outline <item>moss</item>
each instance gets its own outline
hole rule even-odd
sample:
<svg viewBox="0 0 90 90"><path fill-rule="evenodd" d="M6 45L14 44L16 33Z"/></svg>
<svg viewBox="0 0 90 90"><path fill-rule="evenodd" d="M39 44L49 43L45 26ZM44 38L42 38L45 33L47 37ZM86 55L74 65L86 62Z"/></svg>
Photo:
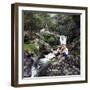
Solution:
<svg viewBox="0 0 90 90"><path fill-rule="evenodd" d="M32 44L24 44L24 50L28 50L30 52L28 53L33 53L37 55L38 54L38 50L36 46L37 45L30 43Z"/></svg>

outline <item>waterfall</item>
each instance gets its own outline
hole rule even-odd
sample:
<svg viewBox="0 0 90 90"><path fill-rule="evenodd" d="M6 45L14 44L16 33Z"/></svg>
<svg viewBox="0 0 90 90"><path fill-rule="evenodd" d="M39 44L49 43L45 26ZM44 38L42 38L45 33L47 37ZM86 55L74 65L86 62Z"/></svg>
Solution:
<svg viewBox="0 0 90 90"><path fill-rule="evenodd" d="M32 65L31 72L31 77L35 77L37 74L37 69L33 66Z"/></svg>
<svg viewBox="0 0 90 90"><path fill-rule="evenodd" d="M60 35L60 41L61 45L64 44L66 45L67 37L63 35Z"/></svg>
<svg viewBox="0 0 90 90"><path fill-rule="evenodd" d="M44 55L45 56L45 58L41 58L41 59L39 59L39 62L44 66L40 70L43 68L48 64L49 61L50 61L51 59L55 57L55 54L52 52L52 53L48 53L47 55ZM37 76L37 74L39 72L38 69L35 66L32 66L32 69L31 69L31 77L34 77ZM38 68L39 66L37 66ZM38 65L39 65L39 64Z"/></svg>

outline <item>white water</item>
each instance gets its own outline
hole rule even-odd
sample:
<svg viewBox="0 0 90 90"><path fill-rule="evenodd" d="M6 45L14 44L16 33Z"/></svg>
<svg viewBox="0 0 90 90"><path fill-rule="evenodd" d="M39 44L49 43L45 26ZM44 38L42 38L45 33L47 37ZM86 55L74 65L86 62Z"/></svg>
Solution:
<svg viewBox="0 0 90 90"><path fill-rule="evenodd" d="M63 35L60 35L60 42L61 44L65 44L66 46L67 37Z"/></svg>
<svg viewBox="0 0 90 90"><path fill-rule="evenodd" d="M32 65L31 73L31 77L35 77L33 76L37 75L37 69L33 66Z"/></svg>
<svg viewBox="0 0 90 90"><path fill-rule="evenodd" d="M47 65L50 60L55 57L55 54L54 53L50 53L47 55L45 55L45 58L41 58L40 61L43 65L43 66ZM37 67L36 69L33 65L31 71L32 72L31 77L35 77L36 76L38 71L37 72Z"/></svg>
<svg viewBox="0 0 90 90"><path fill-rule="evenodd" d="M45 58L40 59L40 63L41 62L45 64L49 62L47 61L49 61L56 56L55 55L54 53L50 53L47 55L45 55Z"/></svg>

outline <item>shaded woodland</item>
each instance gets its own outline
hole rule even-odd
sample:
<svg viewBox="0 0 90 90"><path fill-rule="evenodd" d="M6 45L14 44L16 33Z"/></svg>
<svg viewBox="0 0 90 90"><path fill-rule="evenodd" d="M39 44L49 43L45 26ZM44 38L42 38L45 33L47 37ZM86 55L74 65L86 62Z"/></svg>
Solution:
<svg viewBox="0 0 90 90"><path fill-rule="evenodd" d="M23 22L24 36L23 34L24 40L24 56L23 65L24 63L23 72L23 77L31 77L32 71L32 66L38 67L38 74L35 76L55 76L72 75L80 75L80 15L76 14L58 13L40 12L27 11L23 11ZM58 49L56 48L60 45L59 36L59 35L63 35L67 36L67 47L69 51L69 54L67 58L61 57L63 58L59 58L59 56L54 58L50 61L48 62L46 66L40 63L39 59L43 57L47 54L51 52L51 49Z"/></svg>

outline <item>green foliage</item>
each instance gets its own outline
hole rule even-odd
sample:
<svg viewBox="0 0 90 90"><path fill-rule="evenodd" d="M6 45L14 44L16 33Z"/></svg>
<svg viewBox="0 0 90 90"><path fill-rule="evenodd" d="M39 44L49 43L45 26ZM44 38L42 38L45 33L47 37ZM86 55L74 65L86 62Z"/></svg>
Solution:
<svg viewBox="0 0 90 90"><path fill-rule="evenodd" d="M25 43L30 44L30 41L34 40L36 38L40 39L33 34L34 33L39 33L39 32L42 28L46 28L44 29L51 31L49 32L54 33L60 35L66 35L67 37L67 44L70 45L73 43L76 45L73 47L76 51L74 52L78 54L79 54L80 46L80 39L79 41L80 37L80 15L64 14L59 13L55 13L54 16L51 16L51 13L43 12L36 12L24 11L24 31L28 31L27 30L30 32L28 37L28 35L25 35L24 40ZM59 44L59 38L54 35L46 33L44 34L43 35L44 38L43 41L54 47L55 46ZM33 46L31 44L30 46L28 46L31 51L35 51L33 50L32 49ZM47 23L47 28L45 27L46 25ZM75 47L78 47L77 50ZM34 44L34 48L36 47ZM77 42L78 40L78 44ZM71 46L70 48L72 48ZM32 38L34 39L31 39Z"/></svg>
<svg viewBox="0 0 90 90"><path fill-rule="evenodd" d="M50 37L48 40L48 42L51 46L55 45L55 38L54 37Z"/></svg>
<svg viewBox="0 0 90 90"><path fill-rule="evenodd" d="M44 36L44 41L48 43L52 46L56 45L58 41L58 37L54 37L56 36L51 34L46 33L42 35Z"/></svg>
<svg viewBox="0 0 90 90"><path fill-rule="evenodd" d="M34 53L36 56L38 54L38 50L35 44L24 44L24 50L29 50L29 53Z"/></svg>
<svg viewBox="0 0 90 90"><path fill-rule="evenodd" d="M51 26L52 20L51 22L51 18L48 13L44 13L36 12L38 13L34 12L30 12L26 11L24 13L24 30L29 30L34 31L32 30L36 31L42 29L44 26L45 28L46 22L48 26Z"/></svg>

